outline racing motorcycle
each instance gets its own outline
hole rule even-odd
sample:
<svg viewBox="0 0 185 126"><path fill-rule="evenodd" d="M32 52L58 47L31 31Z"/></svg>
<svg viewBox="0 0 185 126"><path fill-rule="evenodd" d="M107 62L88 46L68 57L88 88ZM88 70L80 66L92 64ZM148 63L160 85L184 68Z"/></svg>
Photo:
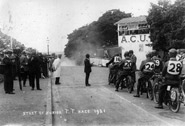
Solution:
<svg viewBox="0 0 185 126"><path fill-rule="evenodd" d="M112 83L114 83L115 86L116 79L118 68L118 64L113 64L115 65L110 65L109 68L109 75L108 79L109 85Z"/></svg>
<svg viewBox="0 0 185 126"><path fill-rule="evenodd" d="M180 89L180 98L179 98L181 103L184 104L185 107L185 75L183 75L182 77L181 75L182 84L181 82Z"/></svg>
<svg viewBox="0 0 185 126"><path fill-rule="evenodd" d="M158 100L159 96L159 91L158 93L159 89L159 83L162 83L162 74L160 73L155 73L152 77L151 79L154 81L152 81L153 93L153 99L155 103L158 103L159 99ZM155 92L155 93L154 94L154 92Z"/></svg>
<svg viewBox="0 0 185 126"><path fill-rule="evenodd" d="M133 81L131 77L132 76L127 75L126 77L125 75L120 84L121 89L126 88L127 88L127 90L130 94L132 91L133 85Z"/></svg>
<svg viewBox="0 0 185 126"><path fill-rule="evenodd" d="M142 95L144 93L148 94L146 95L147 97L148 98L152 100L153 100L153 88L152 84L151 79L150 77L145 77L142 82L140 89L140 94Z"/></svg>
<svg viewBox="0 0 185 126"><path fill-rule="evenodd" d="M171 85L167 84L167 87L163 96L163 100L165 105L169 106L169 108L172 112L176 113L180 110L181 100L180 101L181 95L181 86L177 84L178 85ZM154 96L154 100L157 104L159 101L159 94L160 84L161 86L164 82L164 79L162 77L158 77L160 78L154 85L154 91L153 89Z"/></svg>

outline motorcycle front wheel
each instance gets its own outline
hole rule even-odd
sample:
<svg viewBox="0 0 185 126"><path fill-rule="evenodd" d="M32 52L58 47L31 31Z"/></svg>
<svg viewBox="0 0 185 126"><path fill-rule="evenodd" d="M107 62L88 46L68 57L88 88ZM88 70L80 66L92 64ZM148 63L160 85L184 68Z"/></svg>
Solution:
<svg viewBox="0 0 185 126"><path fill-rule="evenodd" d="M170 92L170 98L171 100L169 104L169 107L172 112L176 113L180 110L180 106L181 102L180 103L179 96L180 94L178 88L172 88Z"/></svg>
<svg viewBox="0 0 185 126"><path fill-rule="evenodd" d="M153 100L153 89L151 81L148 81L147 94L150 100Z"/></svg>
<svg viewBox="0 0 185 126"><path fill-rule="evenodd" d="M159 84L158 83L154 83L153 90L154 102L157 103L159 102Z"/></svg>
<svg viewBox="0 0 185 126"><path fill-rule="evenodd" d="M132 83L131 76L128 76L127 79L126 83L127 89L127 90L130 94L132 91L133 84Z"/></svg>

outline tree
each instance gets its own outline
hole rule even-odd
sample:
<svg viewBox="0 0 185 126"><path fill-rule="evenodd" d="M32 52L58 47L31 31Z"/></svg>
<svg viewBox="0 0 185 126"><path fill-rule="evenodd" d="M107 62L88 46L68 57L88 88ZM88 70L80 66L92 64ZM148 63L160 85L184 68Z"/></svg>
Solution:
<svg viewBox="0 0 185 126"><path fill-rule="evenodd" d="M157 3L159 4L155 4L151 3L151 9L149 10L149 14L147 18L147 20L150 26L150 32L151 30L150 38L153 43L153 48L157 50L161 50L166 51L170 49L171 48L185 48L185 1L183 0L178 0L173 4L169 3L171 2L167 0L161 0Z"/></svg>
<svg viewBox="0 0 185 126"><path fill-rule="evenodd" d="M110 10L103 14L98 20L98 29L103 37L102 38L103 43L100 44L102 45L109 46L113 46L118 45L118 42L117 37L118 39L117 32L117 26L113 24L123 18L131 17L131 13L120 12L122 11L115 9L112 10Z"/></svg>
<svg viewBox="0 0 185 126"><path fill-rule="evenodd" d="M131 17L131 13L126 13L116 9L112 9L114 10L110 10L103 14L98 20L93 22L88 25L83 26L78 29L73 31L73 32L68 35L68 42L64 51L64 52L67 57L72 58L80 62L78 63L81 64L83 56L87 53L90 53L92 57L96 51L97 48L102 48L102 46L106 47L107 46L113 46L118 45L117 34L117 27L113 24L123 18L127 17Z"/></svg>
<svg viewBox="0 0 185 126"><path fill-rule="evenodd" d="M5 34L0 31L0 47L1 51L5 50L6 49L11 48L11 37ZM21 52L22 52L25 48L24 44L23 44L15 39L13 37L12 39L12 47L15 51L18 47L19 48Z"/></svg>

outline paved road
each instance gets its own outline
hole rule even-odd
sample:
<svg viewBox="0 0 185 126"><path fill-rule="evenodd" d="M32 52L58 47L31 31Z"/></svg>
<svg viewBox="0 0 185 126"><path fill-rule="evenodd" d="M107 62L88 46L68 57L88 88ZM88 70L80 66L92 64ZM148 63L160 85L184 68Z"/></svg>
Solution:
<svg viewBox="0 0 185 126"><path fill-rule="evenodd" d="M40 87L42 88L41 92L40 90L31 90L27 80L26 87L23 87L23 90L21 91L20 92L18 80L14 81L14 84L15 94L5 94L4 90L4 86L3 83L0 83L0 126L43 126L45 125L45 121L46 113L45 115L46 108L46 104L48 88L48 83L49 79L40 79Z"/></svg>
<svg viewBox="0 0 185 126"><path fill-rule="evenodd" d="M90 81L91 87L85 87L84 78L83 67L62 67L61 85L53 85L53 101L54 121L54 125L57 126L64 125L71 126L103 125L107 125L111 126L115 125L144 126L142 125L151 126L180 126L185 125L185 107L181 105L181 109L179 113L173 113L166 107L162 110L154 109L155 103L146 98L145 94L139 98L134 98L132 94L127 93L127 91L123 89L123 90L119 92L115 92L113 86L107 84L108 70L107 68L93 67L92 72L90 77Z"/></svg>

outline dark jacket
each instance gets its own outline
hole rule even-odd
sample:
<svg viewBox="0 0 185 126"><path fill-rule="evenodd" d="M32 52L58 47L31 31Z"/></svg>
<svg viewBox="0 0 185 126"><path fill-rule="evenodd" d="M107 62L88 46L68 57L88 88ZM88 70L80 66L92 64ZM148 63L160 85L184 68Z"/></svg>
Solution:
<svg viewBox="0 0 185 126"><path fill-rule="evenodd" d="M136 71L137 67L136 66L137 58L134 54L130 57L132 62L134 62L134 71Z"/></svg>
<svg viewBox="0 0 185 126"><path fill-rule="evenodd" d="M135 64L130 58L126 57L125 59L121 61L120 66L120 70L124 73L122 74L127 75L131 73L135 70L135 68L134 64Z"/></svg>
<svg viewBox="0 0 185 126"><path fill-rule="evenodd" d="M91 70L92 64L91 64L89 59L87 57L84 61L84 66L85 64L84 71L85 73L89 73L93 70Z"/></svg>
<svg viewBox="0 0 185 126"><path fill-rule="evenodd" d="M4 68L4 75L7 76L12 76L12 64L13 64L10 58L5 56L3 60Z"/></svg>
<svg viewBox="0 0 185 126"><path fill-rule="evenodd" d="M140 72L140 77L145 77L145 76L149 77L153 75L155 67L155 65L154 61L150 59L146 59L147 60L143 60L141 63L140 68L141 74Z"/></svg>
<svg viewBox="0 0 185 126"><path fill-rule="evenodd" d="M25 56L21 56L20 59L20 64L22 68L23 66L24 71L28 71L29 69L28 62L28 58Z"/></svg>
<svg viewBox="0 0 185 126"><path fill-rule="evenodd" d="M30 73L34 73L39 72L40 74L41 70L40 72L41 63L40 60L38 56L35 56L31 57L28 61L29 71Z"/></svg>

